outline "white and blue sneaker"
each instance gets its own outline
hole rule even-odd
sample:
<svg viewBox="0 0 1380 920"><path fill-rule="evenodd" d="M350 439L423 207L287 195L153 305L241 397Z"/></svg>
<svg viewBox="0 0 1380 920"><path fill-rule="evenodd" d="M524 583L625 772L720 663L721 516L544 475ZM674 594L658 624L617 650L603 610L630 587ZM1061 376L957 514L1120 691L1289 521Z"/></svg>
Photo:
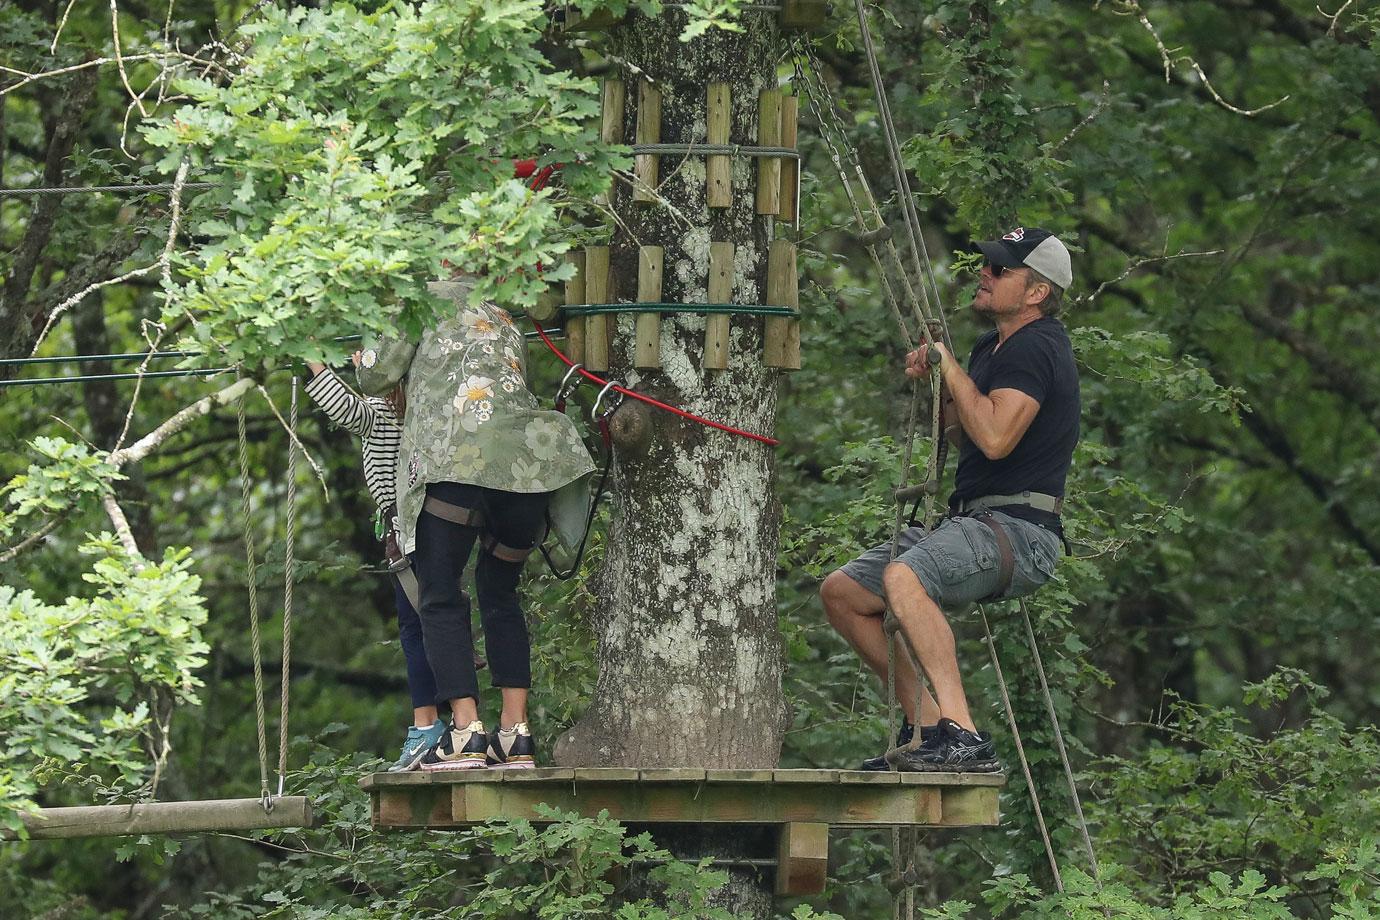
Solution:
<svg viewBox="0 0 1380 920"><path fill-rule="evenodd" d="M445 732L446 724L438 719L429 728L410 727L400 755L396 762L390 767L388 772L408 772L416 769L429 749L434 746Z"/></svg>

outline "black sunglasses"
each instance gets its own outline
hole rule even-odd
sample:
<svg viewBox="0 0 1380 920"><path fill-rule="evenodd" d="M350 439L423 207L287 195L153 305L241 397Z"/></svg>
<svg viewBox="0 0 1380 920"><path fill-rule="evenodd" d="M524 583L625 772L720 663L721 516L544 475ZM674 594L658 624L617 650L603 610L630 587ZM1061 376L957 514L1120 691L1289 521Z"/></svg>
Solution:
<svg viewBox="0 0 1380 920"><path fill-rule="evenodd" d="M994 278L1001 277L1004 272L1015 269L1015 267L997 265L990 262L985 262L984 265L990 272Z"/></svg>

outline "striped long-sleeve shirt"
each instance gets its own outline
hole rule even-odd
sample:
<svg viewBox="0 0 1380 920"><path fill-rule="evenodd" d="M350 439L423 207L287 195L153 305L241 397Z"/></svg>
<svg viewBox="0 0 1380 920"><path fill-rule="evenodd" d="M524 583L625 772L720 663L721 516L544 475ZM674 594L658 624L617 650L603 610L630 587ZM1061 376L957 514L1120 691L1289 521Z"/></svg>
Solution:
<svg viewBox="0 0 1380 920"><path fill-rule="evenodd" d="M363 465L368 492L380 509L386 510L396 502L396 467L402 428L392 407L384 398L358 396L329 368L310 379L305 388L307 394L325 413L331 421L361 438Z"/></svg>

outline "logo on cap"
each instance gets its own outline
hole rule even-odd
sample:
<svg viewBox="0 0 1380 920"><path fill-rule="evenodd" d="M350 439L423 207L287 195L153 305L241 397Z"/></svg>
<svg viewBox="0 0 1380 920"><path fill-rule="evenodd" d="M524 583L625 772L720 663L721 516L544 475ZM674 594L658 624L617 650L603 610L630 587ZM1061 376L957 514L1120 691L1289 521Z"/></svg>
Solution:
<svg viewBox="0 0 1380 920"><path fill-rule="evenodd" d="M1003 236L1002 239L1008 241L1019 242L1023 240L1025 233L1024 229L1022 227L1018 227Z"/></svg>

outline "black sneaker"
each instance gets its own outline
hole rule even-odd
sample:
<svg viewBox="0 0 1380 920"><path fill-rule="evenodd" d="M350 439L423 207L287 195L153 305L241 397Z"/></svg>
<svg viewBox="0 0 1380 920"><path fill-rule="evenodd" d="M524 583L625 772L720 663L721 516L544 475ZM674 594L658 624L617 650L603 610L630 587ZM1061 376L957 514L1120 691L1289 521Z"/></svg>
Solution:
<svg viewBox="0 0 1380 920"><path fill-rule="evenodd" d="M865 771L888 771L890 767L883 754L864 760L858 769ZM898 748L911 742L913 738L914 726L909 721L904 720L896 738L896 747ZM935 726L921 726L920 731L922 743L930 738L935 731Z"/></svg>
<svg viewBox="0 0 1380 920"><path fill-rule="evenodd" d="M487 766L497 769L531 769L535 767L535 746L526 721L517 724L511 729L496 729L487 736Z"/></svg>
<svg viewBox="0 0 1380 920"><path fill-rule="evenodd" d="M486 766L487 735L481 722L475 720L462 730L453 721L433 747L422 758L420 768L425 771L449 771L482 768Z"/></svg>
<svg viewBox="0 0 1380 920"><path fill-rule="evenodd" d="M899 755L897 765L900 770L922 772L1000 772L1001 768L990 734L968 731L949 719L941 719L935 729L934 735L924 741L917 750Z"/></svg>

